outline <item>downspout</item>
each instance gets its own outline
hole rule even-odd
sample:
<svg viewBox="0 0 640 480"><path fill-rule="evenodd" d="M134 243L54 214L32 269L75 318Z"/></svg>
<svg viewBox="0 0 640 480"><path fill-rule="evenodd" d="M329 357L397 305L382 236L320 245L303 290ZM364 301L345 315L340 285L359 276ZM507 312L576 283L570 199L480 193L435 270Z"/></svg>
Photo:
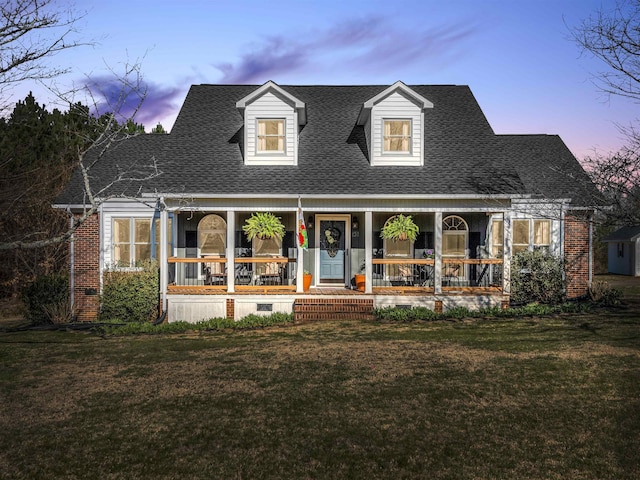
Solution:
<svg viewBox="0 0 640 480"><path fill-rule="evenodd" d="M593 265L594 261L593 256L594 252L593 239L593 214L589 214L589 249L588 266L589 270L588 275L588 285L591 289L593 278Z"/></svg>
<svg viewBox="0 0 640 480"><path fill-rule="evenodd" d="M69 277L70 299L70 311L74 313L75 293L75 238L74 234L71 234L69 241L70 246L69 255L70 270ZM74 219L69 207L67 207L67 212L70 218L70 229L73 229L73 225Z"/></svg>

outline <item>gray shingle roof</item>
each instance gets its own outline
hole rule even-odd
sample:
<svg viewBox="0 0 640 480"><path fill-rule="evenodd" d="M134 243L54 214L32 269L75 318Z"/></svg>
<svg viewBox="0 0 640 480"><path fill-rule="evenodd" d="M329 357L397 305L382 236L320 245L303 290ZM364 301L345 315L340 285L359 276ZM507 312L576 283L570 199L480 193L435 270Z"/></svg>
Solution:
<svg viewBox="0 0 640 480"><path fill-rule="evenodd" d="M586 204L594 191L577 161L557 136L511 136L495 135L469 88L465 86L409 86L435 106L425 111L425 167L373 167L369 164L363 128L356 125L363 103L382 91L388 86L281 86L306 104L308 120L299 135L298 166L247 166L242 162L243 119L235 103L258 87L254 85L193 85L190 90L170 135L145 135L129 140L102 158L91 173L103 184L124 166L148 164L151 157L156 159L162 174L148 182L129 182L125 193L152 192L183 194L312 194L407 195L530 194L559 198L569 197ZM56 203L75 203L80 198L81 186L76 176Z"/></svg>
<svg viewBox="0 0 640 480"><path fill-rule="evenodd" d="M618 241L622 242L627 241L635 241L640 235L640 226L625 226L613 232L605 238L604 237L603 241L608 242L614 242Z"/></svg>

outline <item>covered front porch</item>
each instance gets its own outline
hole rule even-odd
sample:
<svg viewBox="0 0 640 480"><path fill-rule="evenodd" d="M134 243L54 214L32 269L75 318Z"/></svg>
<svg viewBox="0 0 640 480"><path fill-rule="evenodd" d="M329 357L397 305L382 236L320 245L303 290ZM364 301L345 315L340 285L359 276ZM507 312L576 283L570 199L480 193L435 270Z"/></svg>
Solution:
<svg viewBox="0 0 640 480"><path fill-rule="evenodd" d="M474 306L501 305L509 297L510 226L509 199L472 198L453 200L431 199L301 198L300 203L304 213L300 216L297 198L264 199L200 199L188 205L178 199L163 199L164 208L160 212L160 240L161 292L164 305L174 316L171 321L193 316L186 311L195 309L186 305L218 305L209 312L224 310L229 317L228 304L251 305L243 313L258 313L266 311L292 311L297 298L370 298L374 307L393 305L427 305L436 309L459 304ZM248 239L243 229L252 212L271 212L281 219L285 233L280 239ZM385 223L400 213L411 217L420 230L414 240L387 240L380 236ZM308 245L305 250L297 244L297 228L302 217L308 238ZM239 318L235 307L234 318Z"/></svg>

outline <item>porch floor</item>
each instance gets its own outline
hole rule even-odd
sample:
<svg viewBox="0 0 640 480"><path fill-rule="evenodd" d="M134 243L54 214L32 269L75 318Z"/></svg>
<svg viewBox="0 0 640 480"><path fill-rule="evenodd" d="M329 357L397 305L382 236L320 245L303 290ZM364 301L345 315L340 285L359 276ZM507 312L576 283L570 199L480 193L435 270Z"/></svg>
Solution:
<svg viewBox="0 0 640 480"><path fill-rule="evenodd" d="M389 295L416 296L435 295L433 289L410 287L376 287L370 295L358 290L341 287L312 287L308 291L299 293L293 290L280 287L271 288L267 286L257 289L238 289L233 293L228 293L225 288L211 286L181 287L177 288L170 286L168 290L168 294L201 295L290 295L300 296L307 295L330 296L356 296ZM502 295L502 290L498 287L443 287L442 295Z"/></svg>

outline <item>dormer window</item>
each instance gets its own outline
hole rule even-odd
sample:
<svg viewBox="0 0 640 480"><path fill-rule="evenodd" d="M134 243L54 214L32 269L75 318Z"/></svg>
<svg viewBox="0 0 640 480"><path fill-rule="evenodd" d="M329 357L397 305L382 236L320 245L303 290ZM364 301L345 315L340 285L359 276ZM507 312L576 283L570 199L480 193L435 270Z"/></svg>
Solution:
<svg viewBox="0 0 640 480"><path fill-rule="evenodd" d="M269 81L236 102L236 106L244 117L244 144L243 148L244 164L256 166L291 165L298 165L298 138L301 127L306 124L306 104L273 82Z"/></svg>
<svg viewBox="0 0 640 480"><path fill-rule="evenodd" d="M364 103L356 123L363 126L371 166L423 166L425 162L425 111L434 107L431 102L401 82L397 82Z"/></svg>
<svg viewBox="0 0 640 480"><path fill-rule="evenodd" d="M391 154L405 153L409 154L411 145L411 120L397 120L384 120L384 153L393 153Z"/></svg>
<svg viewBox="0 0 640 480"><path fill-rule="evenodd" d="M258 119L258 136L257 149L258 153L283 153L285 150L285 119Z"/></svg>

